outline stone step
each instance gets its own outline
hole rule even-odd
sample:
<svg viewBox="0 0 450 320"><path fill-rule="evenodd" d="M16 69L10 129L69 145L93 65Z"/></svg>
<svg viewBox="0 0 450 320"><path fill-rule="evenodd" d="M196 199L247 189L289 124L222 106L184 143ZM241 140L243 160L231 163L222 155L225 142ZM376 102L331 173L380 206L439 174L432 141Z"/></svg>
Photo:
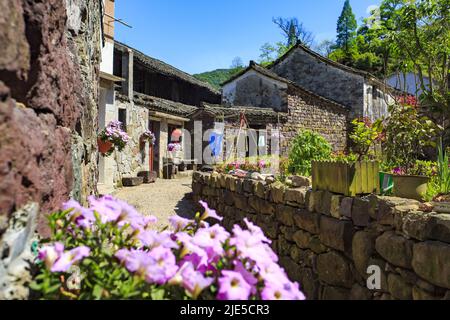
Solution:
<svg viewBox="0 0 450 320"><path fill-rule="evenodd" d="M129 187L141 185L143 183L144 179L143 177L123 177L122 180L122 185L125 187Z"/></svg>
<svg viewBox="0 0 450 320"><path fill-rule="evenodd" d="M194 171L192 170L188 170L184 171L179 171L175 176L176 179L183 178L192 177Z"/></svg>

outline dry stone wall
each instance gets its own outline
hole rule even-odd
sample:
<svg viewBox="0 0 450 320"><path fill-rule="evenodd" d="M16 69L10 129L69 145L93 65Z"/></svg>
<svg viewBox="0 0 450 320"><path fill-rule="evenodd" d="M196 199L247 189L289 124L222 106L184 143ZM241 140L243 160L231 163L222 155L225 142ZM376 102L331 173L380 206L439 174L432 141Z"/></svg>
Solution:
<svg viewBox="0 0 450 320"><path fill-rule="evenodd" d="M279 254L280 262L292 279L298 281L309 299L347 299L376 300L407 299L423 300L430 299L450 299L450 215L422 212L418 201L389 197L372 196L351 198L323 191L314 191L305 188L291 189L278 182L271 184L261 181L236 178L226 174L194 172L192 185L195 200L204 200L224 217L224 226L230 228L235 224L242 224L245 217L259 225L272 241L273 249ZM376 277L379 271L379 288L369 289L367 283L377 286ZM367 272L370 266L375 266L376 271Z"/></svg>

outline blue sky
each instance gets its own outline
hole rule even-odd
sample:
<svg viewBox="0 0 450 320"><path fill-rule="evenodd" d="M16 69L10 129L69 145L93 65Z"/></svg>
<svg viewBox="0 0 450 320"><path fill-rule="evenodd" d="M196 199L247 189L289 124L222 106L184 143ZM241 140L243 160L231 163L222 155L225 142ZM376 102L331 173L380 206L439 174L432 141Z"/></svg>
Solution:
<svg viewBox="0 0 450 320"><path fill-rule="evenodd" d="M258 60L261 46L267 42L274 43L283 39L279 29L272 21L272 17L297 17L305 27L314 33L317 42L326 39L334 39L336 35L336 23L342 9L344 0L116 0L116 16L133 26L132 30L117 23L115 38L151 56L162 60L182 70L192 74L222 68L229 68L234 57L239 56L246 64L250 60ZM351 5L358 21L367 16L368 7L379 4L382 0L352 0Z"/></svg>

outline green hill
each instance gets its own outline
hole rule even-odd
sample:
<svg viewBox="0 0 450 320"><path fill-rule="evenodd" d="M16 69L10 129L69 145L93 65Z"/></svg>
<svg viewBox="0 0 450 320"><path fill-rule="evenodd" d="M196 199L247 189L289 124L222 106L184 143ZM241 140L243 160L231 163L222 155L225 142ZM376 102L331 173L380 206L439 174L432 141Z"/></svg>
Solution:
<svg viewBox="0 0 450 320"><path fill-rule="evenodd" d="M200 80L208 83L215 87L215 88L220 89L220 84L224 82L230 78L235 74L243 69L244 68L235 68L231 69L218 69L211 71L192 75L196 78Z"/></svg>

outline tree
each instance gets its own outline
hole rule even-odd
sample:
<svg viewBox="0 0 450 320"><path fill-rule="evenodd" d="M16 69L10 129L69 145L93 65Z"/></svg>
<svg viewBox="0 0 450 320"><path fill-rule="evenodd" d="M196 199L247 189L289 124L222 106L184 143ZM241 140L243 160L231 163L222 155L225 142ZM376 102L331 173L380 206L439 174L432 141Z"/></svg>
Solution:
<svg viewBox="0 0 450 320"><path fill-rule="evenodd" d="M356 35L357 23L356 19L351 7L349 0L346 0L341 14L338 20L337 27L337 42L336 40L337 47L344 50L344 52L349 52L349 50L354 43L355 35Z"/></svg>
<svg viewBox="0 0 450 320"><path fill-rule="evenodd" d="M287 19L280 17L276 18L271 19L282 31L286 39L286 46L291 47L299 42L306 46L310 47L314 42L314 37L313 33L309 31L304 27L303 23L299 22L297 18L291 18Z"/></svg>
<svg viewBox="0 0 450 320"><path fill-rule="evenodd" d="M241 57L235 57L232 61L232 63L230 67L232 69L236 69L240 68L239 69L244 67L244 64Z"/></svg>
<svg viewBox="0 0 450 320"><path fill-rule="evenodd" d="M330 57L328 56L332 53L334 46L335 48L335 42L331 40L326 39L319 43L315 48L315 50L323 56L326 57Z"/></svg>
<svg viewBox="0 0 450 320"><path fill-rule="evenodd" d="M278 42L274 45L273 45L269 43L265 43L260 49L261 52L260 57L259 63L264 66L266 66L285 54L288 50L292 48L292 46L287 46L282 42Z"/></svg>
<svg viewBox="0 0 450 320"><path fill-rule="evenodd" d="M402 66L412 69L418 75L418 84L424 94L420 97L421 106L429 111L440 114L439 119L434 118L445 128L444 132L448 135L446 143L450 142L449 124L450 116L450 94L449 90L450 68L450 0L383 0L381 7L381 15L387 41L391 42L394 50L401 58ZM390 13L384 18L386 12Z"/></svg>

